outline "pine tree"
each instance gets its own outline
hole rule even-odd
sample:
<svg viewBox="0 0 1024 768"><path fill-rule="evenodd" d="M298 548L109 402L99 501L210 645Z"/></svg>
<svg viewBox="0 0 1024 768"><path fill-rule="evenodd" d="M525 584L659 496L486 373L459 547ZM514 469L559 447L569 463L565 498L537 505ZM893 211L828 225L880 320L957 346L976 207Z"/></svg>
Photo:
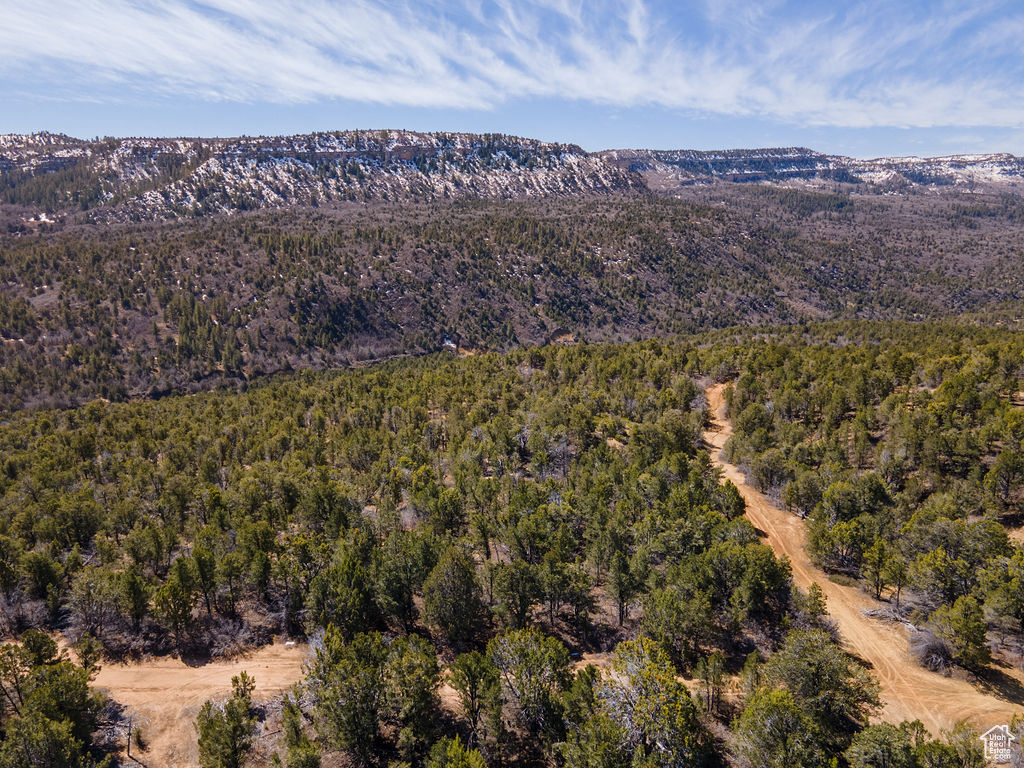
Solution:
<svg viewBox="0 0 1024 768"><path fill-rule="evenodd" d="M197 729L199 733L199 759L202 768L241 768L252 746L256 719L252 711L251 695L255 686L253 679L244 671L239 675L232 678L233 693L230 699L222 705L209 700L202 707L197 718Z"/></svg>

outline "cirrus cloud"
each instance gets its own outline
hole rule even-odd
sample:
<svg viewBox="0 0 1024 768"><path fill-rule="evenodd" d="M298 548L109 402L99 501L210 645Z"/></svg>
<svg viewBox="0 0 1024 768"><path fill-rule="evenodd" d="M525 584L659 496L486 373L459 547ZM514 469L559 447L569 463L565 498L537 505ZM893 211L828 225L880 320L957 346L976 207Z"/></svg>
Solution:
<svg viewBox="0 0 1024 768"><path fill-rule="evenodd" d="M394 105L482 110L523 99L552 98L626 107L659 106L697 114L753 116L789 123L844 127L1024 126L1024 64L1018 51L1024 14L1015 3L851 2L838 11L815 3L718 1L659 4L650 0L427 0L417 3L380 0L158 0L3 0L5 24L0 27L0 71L8 88L68 100L124 99L140 93L201 100L293 104L335 99Z"/></svg>

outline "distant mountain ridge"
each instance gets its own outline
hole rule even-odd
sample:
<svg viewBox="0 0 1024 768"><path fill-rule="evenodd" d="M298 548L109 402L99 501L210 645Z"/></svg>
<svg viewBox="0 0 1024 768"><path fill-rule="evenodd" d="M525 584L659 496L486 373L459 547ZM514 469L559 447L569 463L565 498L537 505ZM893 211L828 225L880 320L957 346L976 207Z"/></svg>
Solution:
<svg viewBox="0 0 1024 768"><path fill-rule="evenodd" d="M681 150L614 150L597 153L613 165L642 175L649 186L663 189L673 186L705 183L713 179L735 182L778 182L792 179L862 184L884 187L957 186L1002 185L1012 190L1024 183L1024 159L1010 154L967 154L928 158L910 157L887 157L865 160L821 153L805 148L768 148L764 149L713 151Z"/></svg>
<svg viewBox="0 0 1024 768"><path fill-rule="evenodd" d="M933 158L900 157L860 160L797 148L708 151L686 150L611 150L589 153L577 146L495 134L439 133L388 130L331 132L279 137L78 139L54 133L0 135L0 201L52 212L86 210L92 220L150 220L339 201L458 199L514 199L569 196L591 193L664 191L719 181L810 185L861 184L865 191L902 191L931 188L1000 189L1017 195L1024 187L1024 159L1009 154L961 155Z"/></svg>
<svg viewBox="0 0 1024 768"><path fill-rule="evenodd" d="M61 208L103 209L105 217L147 219L318 203L329 200L385 200L477 197L491 199L521 198L634 189L644 186L638 175L623 171L576 146L492 134L422 133L406 131L350 131L292 136L220 139L158 139L136 138L85 141L57 134L0 135L0 193L11 203Z"/></svg>

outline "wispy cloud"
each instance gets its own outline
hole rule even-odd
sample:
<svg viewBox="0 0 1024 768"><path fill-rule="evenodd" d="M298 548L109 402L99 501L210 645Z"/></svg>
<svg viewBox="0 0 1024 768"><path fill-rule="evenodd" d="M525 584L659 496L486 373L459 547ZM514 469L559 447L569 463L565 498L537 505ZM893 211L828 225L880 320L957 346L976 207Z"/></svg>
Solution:
<svg viewBox="0 0 1024 768"><path fill-rule="evenodd" d="M854 2L822 12L819 4L784 1L658 3L651 0L407 0L159 0L5 0L0 28L0 74L8 89L38 88L42 97L86 100L128 98L141 92L204 100L292 103L339 99L410 106L485 109L519 99L556 98L628 107L654 105L714 115L743 115L822 126L992 126L1012 128L1024 125L1024 63L1019 53L1019 36L1006 31L1024 29L1024 14L1015 2Z"/></svg>

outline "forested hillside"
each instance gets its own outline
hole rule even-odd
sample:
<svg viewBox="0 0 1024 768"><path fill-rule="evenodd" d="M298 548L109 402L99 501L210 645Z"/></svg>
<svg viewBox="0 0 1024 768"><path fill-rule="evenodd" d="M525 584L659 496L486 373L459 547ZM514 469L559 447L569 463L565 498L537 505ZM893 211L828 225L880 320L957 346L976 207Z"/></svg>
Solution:
<svg viewBox="0 0 1024 768"><path fill-rule="evenodd" d="M1024 286L1020 263L1024 206L1016 196L950 195L890 197L721 184L687 191L685 199L654 197L581 197L527 201L321 207L161 224L95 226L20 222L0 238L0 408L73 404L99 396L114 400L250 381L273 371L344 366L368 360L460 347L464 350L506 350L568 336L591 341L625 341L731 326L840 318L913 319L972 316L986 323L1018 323Z"/></svg>
<svg viewBox="0 0 1024 768"><path fill-rule="evenodd" d="M278 635L313 639L314 658L300 692L283 703L281 736L258 753L291 766L329 764L647 766L722 765L875 766L878 753L899 756L893 766L981 766L980 743L969 727L932 739L919 724L866 726L879 698L871 673L839 650L820 592L793 590L789 565L758 540L736 488L721 482L700 440L708 416L699 383L733 379L734 457L809 517L822 562L909 607L946 665L985 666L989 644L1020 635L1014 580L1020 554L1000 527L1019 511L1020 480L1012 473L1018 378L1024 370L1021 334L944 326L850 323L616 345L556 346L463 358L432 356L347 371L280 375L245 390L12 414L0 428L0 593L5 633L60 630L87 659L116 659L148 653L230 654ZM15 766L27 750L60 749L98 759L104 751L65 709L25 708L3 702L0 766ZM204 707L197 720L200 758L217 767L257 749L253 735L266 712L251 701L252 681L240 676L231 699ZM12 691L22 670L55 663L47 651L0 668L0 684Z"/></svg>
<svg viewBox="0 0 1024 768"><path fill-rule="evenodd" d="M0 640L0 768L128 765L127 742L145 764L319 766L673 768L979 768L985 762L973 727L936 716L920 696L891 709L893 667L843 639L850 617L907 633L918 664L900 668L975 695L971 717L994 700L1009 720L1024 699L1024 508L1024 210L1021 161L1010 156L852 161L802 150L599 153L512 137L391 131L245 139L84 141L46 134L0 137ZM279 654L272 687L259 689L259 665L203 689L183 725L134 720L148 689L128 708L95 692L91 684L163 659L165 676L223 673L256 648Z"/></svg>

